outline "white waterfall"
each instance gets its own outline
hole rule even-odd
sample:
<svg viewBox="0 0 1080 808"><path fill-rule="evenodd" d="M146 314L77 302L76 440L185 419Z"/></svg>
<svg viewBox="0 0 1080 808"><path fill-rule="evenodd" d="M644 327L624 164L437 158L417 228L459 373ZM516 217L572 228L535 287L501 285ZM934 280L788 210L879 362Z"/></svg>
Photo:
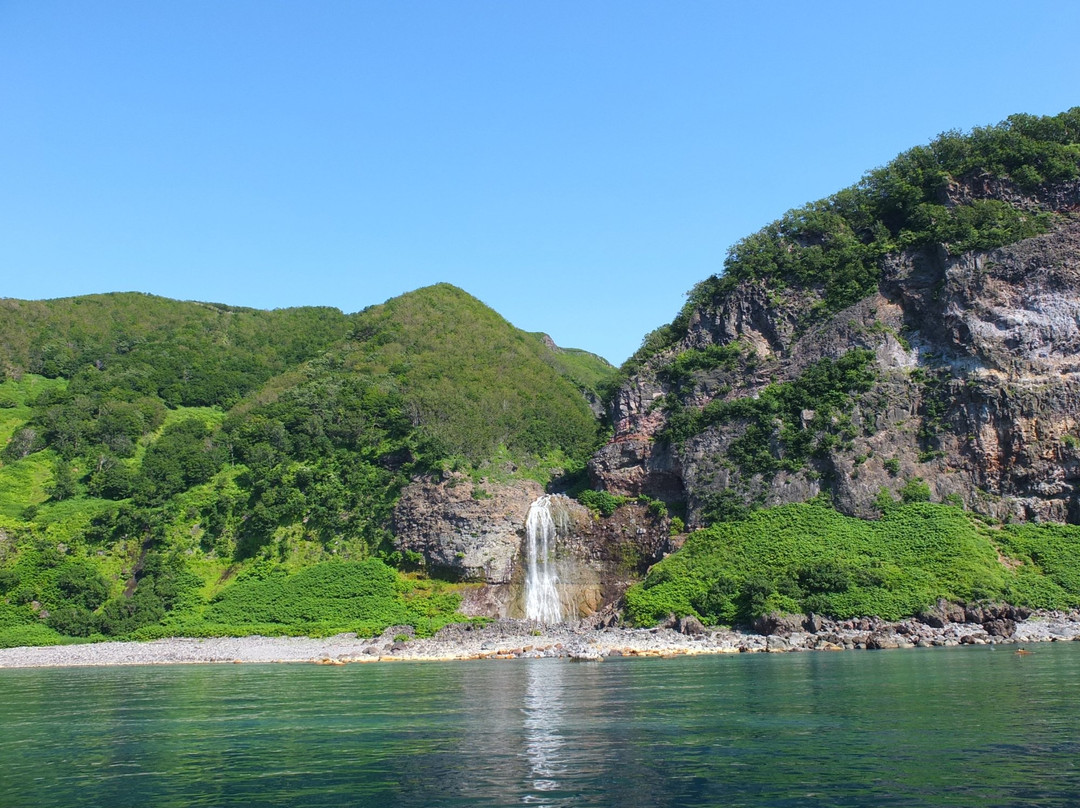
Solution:
<svg viewBox="0 0 1080 808"><path fill-rule="evenodd" d="M558 580L553 559L554 547L557 534L557 519L566 520L566 510L561 505L561 495L547 495L538 499L531 504L526 520L527 540L527 568L525 590L526 618L546 624L559 623L562 619L562 611L556 586Z"/></svg>

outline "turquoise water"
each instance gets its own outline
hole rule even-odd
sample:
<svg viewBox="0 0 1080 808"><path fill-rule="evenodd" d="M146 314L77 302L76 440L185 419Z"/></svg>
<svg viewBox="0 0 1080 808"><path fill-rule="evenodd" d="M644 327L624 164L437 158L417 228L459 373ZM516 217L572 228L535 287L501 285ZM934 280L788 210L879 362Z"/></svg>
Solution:
<svg viewBox="0 0 1080 808"><path fill-rule="evenodd" d="M1080 806L1080 643L1035 645L1029 657L990 647L869 652L744 655L666 660L629 659L590 663L544 660L322 666L294 665L233 665L0 671L0 806L462 806L466 805L757 806Z"/></svg>

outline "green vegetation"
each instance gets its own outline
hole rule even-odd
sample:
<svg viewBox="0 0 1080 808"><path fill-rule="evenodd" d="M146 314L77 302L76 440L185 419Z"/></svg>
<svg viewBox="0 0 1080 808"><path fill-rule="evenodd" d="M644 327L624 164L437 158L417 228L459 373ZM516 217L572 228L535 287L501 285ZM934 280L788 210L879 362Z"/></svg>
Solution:
<svg viewBox="0 0 1080 808"><path fill-rule="evenodd" d="M698 616L709 624L731 624L772 612L813 612L840 618L873 615L892 620L915 614L942 598L963 602L992 599L1039 608L1069 608L1080 606L1080 527L1056 525L1030 525L994 529L975 522L958 507L917 502L888 507L880 521L867 521L841 515L821 503L813 502L758 511L744 520L718 524L692 534L682 549L653 567L645 581L627 591L627 616L640 625L652 624L669 613ZM1017 560L1008 566L999 561L998 550Z"/></svg>
<svg viewBox="0 0 1080 808"><path fill-rule="evenodd" d="M951 254L1003 246L1046 231L1054 221L1048 212L1015 207L999 199L979 198L946 205L950 185L970 181L985 188L999 180L1033 196L1045 188L1080 177L1080 106L1055 116L1013 115L999 125L973 129L972 133L946 132L929 144L906 151L884 167L871 171L857 184L830 197L787 212L783 217L735 244L727 255L722 276L713 276L695 286L673 323L651 332L620 371L625 375L684 337L693 310L714 308L739 282L758 281L776 290L794 287L812 290L819 299L805 315L808 322L845 308L877 290L883 256L891 252L942 244Z"/></svg>
<svg viewBox="0 0 1080 808"><path fill-rule="evenodd" d="M900 490L901 501L906 504L921 502L929 502L931 498L930 486L920 478L916 477L908 480Z"/></svg>
<svg viewBox="0 0 1080 808"><path fill-rule="evenodd" d="M577 493L576 499L596 514L605 517L610 517L621 506L630 500L626 497L612 494L606 491L601 491L586 489Z"/></svg>
<svg viewBox="0 0 1080 808"><path fill-rule="evenodd" d="M589 508L595 516L609 517L613 515L618 508L629 503L635 503L648 509L651 514L660 519L667 518L669 513L668 504L663 501L655 499L643 494L636 497L631 497L611 494L610 492L590 489L580 489L572 494L579 502ZM683 520L675 517L681 526ZM681 509L684 504L678 504Z"/></svg>
<svg viewBox="0 0 1080 808"><path fill-rule="evenodd" d="M1020 562L1015 572L1016 576L1009 593L1011 600L1038 608L1063 609L1077 607L1080 590L1080 527L1073 525L1047 524L1007 525L999 531L991 533L990 537L1006 556Z"/></svg>
<svg viewBox="0 0 1080 808"><path fill-rule="evenodd" d="M354 337L341 356L342 367L357 376L380 384L388 393L400 395L404 414L417 424L417 438L426 444L425 450L441 457L461 456L473 464L493 455L500 447L539 456L558 449L569 458L584 461L600 442L598 423L573 381L560 373L553 365L568 361L569 354L558 355L533 336L513 328L502 317L461 290L444 283L407 294L360 313L354 322ZM577 362L577 369L588 363Z"/></svg>
<svg viewBox="0 0 1080 808"><path fill-rule="evenodd" d="M119 293L40 301L0 300L0 365L9 377L16 371L71 380L70 396L85 396L97 403L103 399L131 401L144 396L158 396L169 406L229 406L274 375L315 356L347 334L350 319L335 308L315 307L263 311L206 303L181 302L139 293Z"/></svg>
<svg viewBox="0 0 1080 808"><path fill-rule="evenodd" d="M660 371L677 395L686 394L695 374L705 371L719 371L729 375L738 372L745 374L753 371L757 364L756 352L737 341L722 345L712 344L703 349L688 349L679 353Z"/></svg>
<svg viewBox="0 0 1080 808"><path fill-rule="evenodd" d="M447 623L464 619L456 613L461 597L445 584L408 580L375 558L360 562L325 562L306 567L291 575L283 565L264 562L250 567L207 601L203 579L180 555L150 551L142 554L132 581L122 588L102 575L102 566L72 547L61 552L40 538L22 542L15 561L0 569L0 647L107 638L147 639L164 636L240 636L251 634L324 636L349 631L371 637L391 625L412 624L420 635L430 634Z"/></svg>
<svg viewBox="0 0 1080 808"><path fill-rule="evenodd" d="M584 350L571 348L551 347L546 334L529 334L539 341L547 350L542 355L547 363L557 370L560 375L570 380L580 391L597 395L616 374L616 369L603 358Z"/></svg>
<svg viewBox="0 0 1080 808"><path fill-rule="evenodd" d="M268 312L126 294L38 302L0 301L0 439L0 644L176 634L373 632L393 623L409 623L422 633L453 619L459 596L437 583L406 580L376 557L416 566L393 550L389 518L401 488L413 475L449 467L472 473L478 500L490 496L484 482L524 475L547 483L554 475L579 472L603 435L586 399L614 369L590 353L555 348L538 336L519 331L473 297L440 284L349 316L328 308Z"/></svg>
<svg viewBox="0 0 1080 808"><path fill-rule="evenodd" d="M772 475L781 470L799 470L811 456L826 451L849 436L850 414L858 395L869 390L874 382L873 353L863 349L852 349L836 360L825 358L811 365L794 381L770 384L755 398L747 397L731 401L715 399L700 410L683 407L676 399L670 408L667 424L658 435L659 439L680 443L714 425L741 422L746 424L742 434L733 441L728 451L728 459L748 474ZM812 413L808 420L803 416Z"/></svg>
<svg viewBox="0 0 1080 808"><path fill-rule="evenodd" d="M461 595L446 590L435 581L422 588L404 579L376 558L360 562L328 562L315 565L288 576L280 567L264 570L257 567L247 576L222 592L206 609L204 625L196 629L203 632L209 628L226 633L253 633L251 627L257 626L260 633L285 633L324 636L347 630L366 636L374 635L391 625L413 624L421 636L429 635L447 623L462 620L455 614L461 600Z"/></svg>

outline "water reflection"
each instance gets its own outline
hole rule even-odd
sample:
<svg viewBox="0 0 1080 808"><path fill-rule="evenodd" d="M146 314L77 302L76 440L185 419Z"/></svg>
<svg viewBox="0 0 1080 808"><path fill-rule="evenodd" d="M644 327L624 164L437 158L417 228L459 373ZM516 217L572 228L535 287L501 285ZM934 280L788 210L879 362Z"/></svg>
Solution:
<svg viewBox="0 0 1080 808"><path fill-rule="evenodd" d="M331 667L301 666L190 666L71 670L0 671L0 800L1 808L66 808L74 804L113 808L229 808L294 805L310 808L502 808L508 804L656 808L733 805L775 808L862 808L869 805L981 808L990 805L1076 806L1080 791L1079 690L1066 685L1080 680L1080 644L1060 643L1023 658L982 648L837 655L751 655L673 660L610 660L598 665L556 660Z"/></svg>
<svg viewBox="0 0 1080 808"><path fill-rule="evenodd" d="M564 711L564 685L563 680L566 664L530 664L527 670L527 682L524 703L525 755L529 763L532 788L541 794L526 793L521 801L529 804L552 805L550 792L558 791L560 784L558 778L566 773L566 763L563 752L566 741L561 731Z"/></svg>

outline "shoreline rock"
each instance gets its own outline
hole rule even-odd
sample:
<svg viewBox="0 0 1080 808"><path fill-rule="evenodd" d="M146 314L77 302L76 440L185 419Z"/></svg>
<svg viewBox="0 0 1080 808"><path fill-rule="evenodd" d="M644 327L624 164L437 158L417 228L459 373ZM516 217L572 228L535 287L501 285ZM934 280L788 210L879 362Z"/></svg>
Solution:
<svg viewBox="0 0 1080 808"><path fill-rule="evenodd" d="M787 624L767 634L727 629L712 629L682 620L684 633L673 627L636 628L596 627L583 623L544 627L522 620L500 620L481 626L454 623L430 638L401 639L401 634L412 634L410 627L392 626L376 638L360 638L349 633L321 639L301 637L178 638L141 642L111 642L0 649L0 669L132 665L232 663L312 663L332 665L375 662L542 658L560 658L577 661L598 661L608 657L671 657L706 654L856 650L998 644L1024 645L1041 642L1080 641L1080 612L1040 611L1018 620L998 612L981 622L928 621L926 615L892 623L873 618L839 621L809 615L800 625Z"/></svg>

